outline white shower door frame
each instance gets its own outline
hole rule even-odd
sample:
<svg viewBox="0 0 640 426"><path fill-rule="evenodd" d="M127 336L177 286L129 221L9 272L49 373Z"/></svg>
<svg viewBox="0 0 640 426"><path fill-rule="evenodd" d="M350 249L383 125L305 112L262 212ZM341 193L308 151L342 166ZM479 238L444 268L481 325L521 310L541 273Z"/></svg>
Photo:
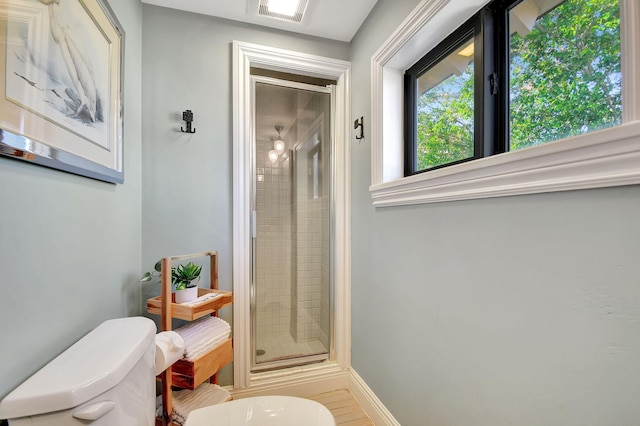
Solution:
<svg viewBox="0 0 640 426"><path fill-rule="evenodd" d="M308 373L303 370L291 372L303 381L305 375L318 376L319 368L331 373L347 370L350 366L351 329L350 302L351 245L350 240L350 135L350 62L253 44L234 41L233 46L233 205L233 288L234 388L247 388L258 382L265 384L269 382L269 373L251 373L251 312L252 224L251 204L252 190L252 168L253 114L251 94L252 83L250 71L251 66L283 72L336 80L334 108L334 139L333 178L334 182L332 226L334 231L334 318L333 327L334 345L330 360ZM272 379L276 380L284 374L280 370Z"/></svg>

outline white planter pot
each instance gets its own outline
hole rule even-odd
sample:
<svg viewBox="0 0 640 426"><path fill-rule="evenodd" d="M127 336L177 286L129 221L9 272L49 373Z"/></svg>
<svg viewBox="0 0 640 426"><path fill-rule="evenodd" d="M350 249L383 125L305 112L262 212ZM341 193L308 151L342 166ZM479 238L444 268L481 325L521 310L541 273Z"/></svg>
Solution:
<svg viewBox="0 0 640 426"><path fill-rule="evenodd" d="M198 286L192 287L181 290L175 290L175 297L176 303L185 303L190 302L194 300L198 297Z"/></svg>

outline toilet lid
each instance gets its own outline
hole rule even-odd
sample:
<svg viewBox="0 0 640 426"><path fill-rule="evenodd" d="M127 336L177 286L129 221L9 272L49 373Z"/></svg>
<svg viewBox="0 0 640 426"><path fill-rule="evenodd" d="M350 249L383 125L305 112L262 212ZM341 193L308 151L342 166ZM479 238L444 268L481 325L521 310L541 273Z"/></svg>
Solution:
<svg viewBox="0 0 640 426"><path fill-rule="evenodd" d="M117 385L143 356L144 352L153 343L156 329L154 321L143 317L112 319L104 322L46 365L0 401L0 419L10 419L52 412L72 408L84 403Z"/></svg>
<svg viewBox="0 0 640 426"><path fill-rule="evenodd" d="M327 408L318 402L302 398L285 396L261 396L236 400L194 410L188 416L184 426L210 426L214 418L216 426L336 426L335 419Z"/></svg>

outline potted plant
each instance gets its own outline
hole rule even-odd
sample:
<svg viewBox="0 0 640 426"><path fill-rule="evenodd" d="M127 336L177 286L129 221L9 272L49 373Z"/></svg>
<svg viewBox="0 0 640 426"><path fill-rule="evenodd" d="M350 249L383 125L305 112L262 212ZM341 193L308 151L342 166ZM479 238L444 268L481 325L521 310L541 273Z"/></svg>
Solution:
<svg viewBox="0 0 640 426"><path fill-rule="evenodd" d="M202 267L191 262L186 265L180 265L171 268L172 287L175 292L176 303L184 303L189 302L197 298L198 294L197 287L197 283L199 280ZM161 260L154 265L154 270L150 272L146 272L139 281L146 282L150 281L155 277L160 277L161 273Z"/></svg>
<svg viewBox="0 0 640 426"><path fill-rule="evenodd" d="M197 283L199 280L202 267L191 262L185 265L180 265L176 268L172 268L172 281L175 282L176 298L176 303L183 303L192 301L198 297Z"/></svg>

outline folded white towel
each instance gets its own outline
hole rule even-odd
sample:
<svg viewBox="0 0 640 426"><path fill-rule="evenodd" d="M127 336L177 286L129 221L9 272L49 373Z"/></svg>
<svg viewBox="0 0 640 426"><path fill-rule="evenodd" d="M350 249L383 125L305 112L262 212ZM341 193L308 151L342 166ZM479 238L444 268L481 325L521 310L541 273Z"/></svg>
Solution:
<svg viewBox="0 0 640 426"><path fill-rule="evenodd" d="M190 323L175 330L183 339L185 343L184 356L188 359L195 359L210 350L214 348L229 338L231 332L230 325L225 321L216 317L206 317Z"/></svg>
<svg viewBox="0 0 640 426"><path fill-rule="evenodd" d="M210 317L215 321L211 321L207 319L206 323L201 324L201 326L196 328L189 328L185 329L182 327L176 330L184 339L194 340L199 340L203 336L208 336L212 334L216 334L228 331L230 331L230 327L223 320L219 320L214 317Z"/></svg>
<svg viewBox="0 0 640 426"><path fill-rule="evenodd" d="M188 323L178 329L181 330L181 334L188 334L188 335L201 333L212 328L222 327L226 328L230 328L228 323L220 318L216 317L208 316Z"/></svg>
<svg viewBox="0 0 640 426"><path fill-rule="evenodd" d="M217 385L205 382L193 390L173 391L173 421L178 424L182 425L186 420L190 412L196 409L217 404L231 399L229 392Z"/></svg>
<svg viewBox="0 0 640 426"><path fill-rule="evenodd" d="M211 341L210 345L204 346L196 350L190 351L185 357L186 359L191 360L195 360L199 358L203 355L212 350L223 343L228 339L228 335L218 338Z"/></svg>
<svg viewBox="0 0 640 426"><path fill-rule="evenodd" d="M211 341L216 339L222 336L227 337L230 333L230 328L212 327L211 329L196 333L193 334L178 332L183 338L185 342L185 348L184 352L188 353L193 350L196 350L201 347L209 345Z"/></svg>
<svg viewBox="0 0 640 426"><path fill-rule="evenodd" d="M218 346L229 338L229 332L212 338L206 342L206 344L195 347L186 351L184 356L186 359L193 360L198 358Z"/></svg>

